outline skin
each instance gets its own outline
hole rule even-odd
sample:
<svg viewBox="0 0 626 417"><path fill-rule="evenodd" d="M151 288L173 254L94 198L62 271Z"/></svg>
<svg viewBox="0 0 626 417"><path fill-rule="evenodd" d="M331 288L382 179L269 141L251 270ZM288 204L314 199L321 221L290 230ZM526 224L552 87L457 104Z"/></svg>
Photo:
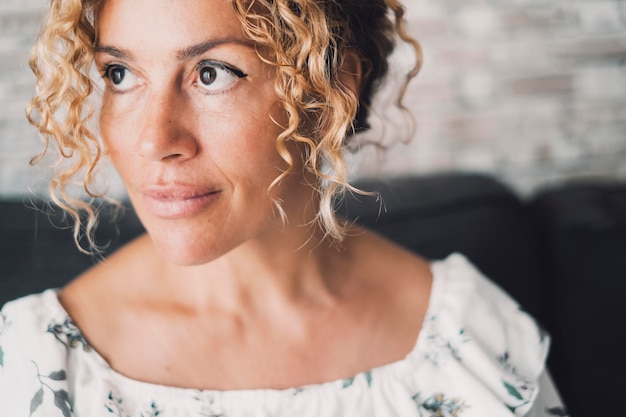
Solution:
<svg viewBox="0 0 626 417"><path fill-rule="evenodd" d="M274 70L262 62L245 36L229 3L222 0L107 0L98 19L99 34L95 63L106 76L100 123L102 136L110 157L124 181L134 207L148 232L75 280L58 297L97 352L119 373L145 382L198 389L284 388L339 379L401 359L413 348L427 308L431 283L430 264L381 238L355 227L339 247L320 240L321 230L308 225L318 207L309 182L298 168L268 194L268 187L286 166L274 147L284 116L273 88ZM349 60L342 80L357 92L360 79L358 63ZM271 197L283 200L288 222L283 225L276 213ZM209 61L218 77L204 86L200 73ZM194 194L212 192L198 203ZM165 193L173 204L157 202ZM239 75L223 70L225 64Z"/></svg>

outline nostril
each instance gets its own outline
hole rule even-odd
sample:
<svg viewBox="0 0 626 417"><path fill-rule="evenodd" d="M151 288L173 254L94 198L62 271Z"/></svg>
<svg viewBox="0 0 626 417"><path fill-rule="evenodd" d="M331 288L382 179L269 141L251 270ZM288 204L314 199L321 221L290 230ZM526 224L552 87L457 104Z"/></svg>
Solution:
<svg viewBox="0 0 626 417"><path fill-rule="evenodd" d="M161 159L166 160L174 160L179 159L184 157L184 155L180 153L175 153L177 154L168 155Z"/></svg>
<svg viewBox="0 0 626 417"><path fill-rule="evenodd" d="M185 101L173 90L153 92L146 102L143 111L143 117L138 149L141 156L147 160L156 161L182 161L194 157L199 147L197 134L192 118L188 118L190 109L185 106ZM186 117L177 117L184 114Z"/></svg>

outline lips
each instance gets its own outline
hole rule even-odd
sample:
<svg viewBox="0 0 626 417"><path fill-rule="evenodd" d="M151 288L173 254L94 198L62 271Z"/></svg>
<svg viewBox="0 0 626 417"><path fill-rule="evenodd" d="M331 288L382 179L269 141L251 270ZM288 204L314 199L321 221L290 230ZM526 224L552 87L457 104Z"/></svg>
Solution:
<svg viewBox="0 0 626 417"><path fill-rule="evenodd" d="M212 188L183 185L171 185L169 186L154 186L143 188L141 191L144 203L147 209L154 215L158 217L170 219L181 218L195 215L208 207L217 200L221 190L210 189Z"/></svg>

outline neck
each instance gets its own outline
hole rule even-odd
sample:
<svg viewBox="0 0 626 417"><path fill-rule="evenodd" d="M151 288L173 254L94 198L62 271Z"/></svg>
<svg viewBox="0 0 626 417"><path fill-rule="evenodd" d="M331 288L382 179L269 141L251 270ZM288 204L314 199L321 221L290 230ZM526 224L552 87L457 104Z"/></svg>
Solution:
<svg viewBox="0 0 626 417"><path fill-rule="evenodd" d="M300 305L331 305L342 296L349 276L347 269L351 252L349 243L359 237L347 237L346 242L336 243L323 240L323 232L318 228L288 225L283 228L275 229L266 236L248 241L212 262L196 266L160 265L158 273L163 284L156 286L163 295L196 311L201 311L218 307L234 311L266 309L269 304L277 308Z"/></svg>

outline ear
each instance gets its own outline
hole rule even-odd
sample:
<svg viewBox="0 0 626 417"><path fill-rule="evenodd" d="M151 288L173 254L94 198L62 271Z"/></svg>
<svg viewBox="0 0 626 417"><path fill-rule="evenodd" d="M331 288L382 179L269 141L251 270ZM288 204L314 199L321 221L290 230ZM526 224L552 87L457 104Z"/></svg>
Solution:
<svg viewBox="0 0 626 417"><path fill-rule="evenodd" d="M362 78L362 64L359 55L352 49L348 49L346 52L343 63L338 74L340 83L350 89L359 98Z"/></svg>

